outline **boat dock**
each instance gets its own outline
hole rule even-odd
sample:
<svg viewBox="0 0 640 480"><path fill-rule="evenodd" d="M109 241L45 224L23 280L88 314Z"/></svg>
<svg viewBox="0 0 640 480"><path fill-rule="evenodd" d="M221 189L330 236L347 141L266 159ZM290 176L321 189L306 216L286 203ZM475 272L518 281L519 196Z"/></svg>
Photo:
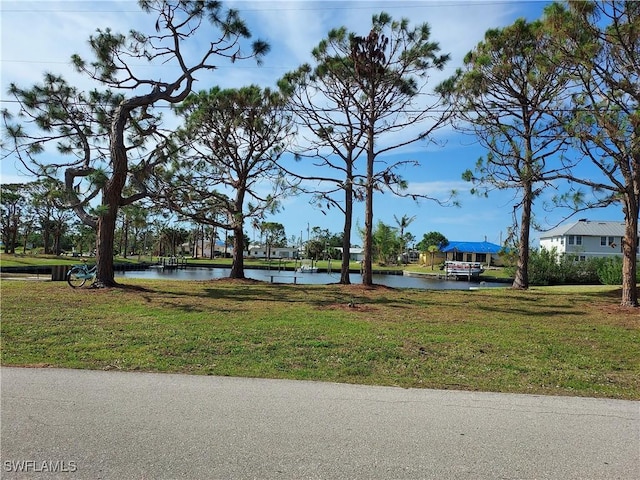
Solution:
<svg viewBox="0 0 640 480"><path fill-rule="evenodd" d="M173 256L171 257L163 257L159 259L157 266L164 269L168 269L187 268L187 261L186 257L177 257Z"/></svg>

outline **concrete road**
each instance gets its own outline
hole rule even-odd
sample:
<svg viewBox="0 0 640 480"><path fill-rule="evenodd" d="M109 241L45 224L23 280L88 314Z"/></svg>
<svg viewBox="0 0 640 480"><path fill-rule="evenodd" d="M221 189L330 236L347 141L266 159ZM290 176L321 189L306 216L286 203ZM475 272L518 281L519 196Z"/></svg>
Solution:
<svg viewBox="0 0 640 480"><path fill-rule="evenodd" d="M640 479L640 402L594 399L371 387L324 383L197 376L48 369L21 369L1 368L1 430L2 478L170 479L179 478L210 479L560 479Z"/></svg>

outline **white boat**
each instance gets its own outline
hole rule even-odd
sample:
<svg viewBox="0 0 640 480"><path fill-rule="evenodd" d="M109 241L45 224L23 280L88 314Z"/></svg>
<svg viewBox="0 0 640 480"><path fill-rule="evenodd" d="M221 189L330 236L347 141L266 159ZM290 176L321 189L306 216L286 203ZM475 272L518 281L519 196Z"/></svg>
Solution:
<svg viewBox="0 0 640 480"><path fill-rule="evenodd" d="M303 263L297 270L298 273L317 273L318 271L318 267L316 267L309 263Z"/></svg>
<svg viewBox="0 0 640 480"><path fill-rule="evenodd" d="M445 272L447 276L453 276L457 278L476 278L485 271L482 263L478 262L447 261L445 263Z"/></svg>

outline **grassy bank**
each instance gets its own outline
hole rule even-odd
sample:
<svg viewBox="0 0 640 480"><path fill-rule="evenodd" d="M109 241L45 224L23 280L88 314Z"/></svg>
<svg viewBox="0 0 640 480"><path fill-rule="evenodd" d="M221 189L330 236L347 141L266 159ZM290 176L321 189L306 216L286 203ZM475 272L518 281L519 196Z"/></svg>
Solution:
<svg viewBox="0 0 640 480"><path fill-rule="evenodd" d="M74 257L71 255L46 255L42 254L36 255L10 254L0 253L0 266L9 267L29 267L42 266L65 265L73 265L82 263L85 261L90 264L95 263L95 257ZM133 264L140 263L151 263L158 260L158 257L142 257L134 256L126 258L118 256L114 258L114 262L119 263L129 263Z"/></svg>
<svg viewBox="0 0 640 480"><path fill-rule="evenodd" d="M102 290L72 289L60 282L2 281L2 365L43 365L76 368L134 370L318 380L368 384L640 399L640 315L638 310L617 307L619 292L610 287L544 288L521 292L504 289L465 291L427 291L337 286L274 285L255 282L212 281L204 282L170 282L127 279L125 289Z"/></svg>
<svg viewBox="0 0 640 480"><path fill-rule="evenodd" d="M70 255L48 255L40 254L36 255L26 254L7 254L0 252L0 265L8 267L63 265L71 265L83 262L95 263L95 257L74 257ZM244 263L246 268L269 268L273 269L284 268L298 268L301 264L301 260L273 259L261 259L245 258ZM208 266L213 265L231 268L232 258L196 258L185 257L186 263L191 266ZM114 263L158 263L161 257L141 256L133 255L126 258L119 256L114 257ZM334 271L339 271L341 266L339 259L330 262L326 261L313 262L315 265L322 269L330 268ZM387 267L375 266L376 270L402 270L403 266L392 265ZM350 262L350 269L359 270L360 262Z"/></svg>

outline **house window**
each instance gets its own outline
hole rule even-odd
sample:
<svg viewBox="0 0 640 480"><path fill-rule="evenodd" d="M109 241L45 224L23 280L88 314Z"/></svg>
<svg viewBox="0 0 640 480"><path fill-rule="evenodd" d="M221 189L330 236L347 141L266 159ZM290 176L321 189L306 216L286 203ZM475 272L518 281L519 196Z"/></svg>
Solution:
<svg viewBox="0 0 640 480"><path fill-rule="evenodd" d="M615 245L615 237L611 236L609 237L608 238L608 245Z"/></svg>
<svg viewBox="0 0 640 480"><path fill-rule="evenodd" d="M606 236L602 236L600 239L600 245L603 246L607 246L607 238Z"/></svg>
<svg viewBox="0 0 640 480"><path fill-rule="evenodd" d="M568 245L582 245L582 236L578 235L577 236L571 235L569 235L568 238Z"/></svg>

